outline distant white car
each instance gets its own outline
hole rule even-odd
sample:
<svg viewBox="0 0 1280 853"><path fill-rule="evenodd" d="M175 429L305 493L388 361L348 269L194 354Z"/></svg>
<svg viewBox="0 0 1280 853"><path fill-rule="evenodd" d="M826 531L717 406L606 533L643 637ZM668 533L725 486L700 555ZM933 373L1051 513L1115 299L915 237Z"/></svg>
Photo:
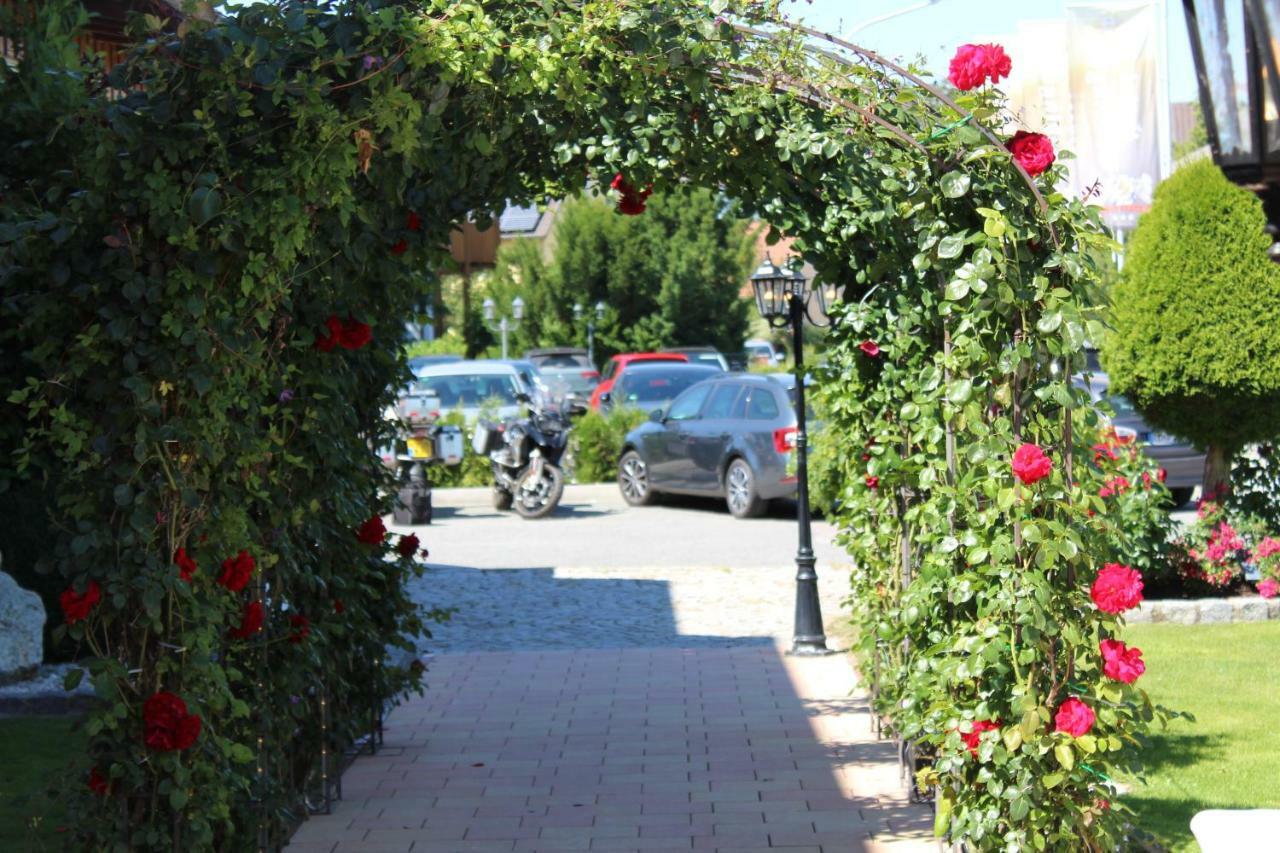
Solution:
<svg viewBox="0 0 1280 853"><path fill-rule="evenodd" d="M753 339L745 342L744 350L748 363L763 364L779 364L785 361L785 354L777 348L769 340Z"/></svg>
<svg viewBox="0 0 1280 853"><path fill-rule="evenodd" d="M483 410L502 420L519 416L523 404L518 395L532 398L536 390L526 385L517 366L509 362L490 360L465 360L426 366L418 371L414 390L439 398L442 415L460 409L467 424L472 425L479 419Z"/></svg>

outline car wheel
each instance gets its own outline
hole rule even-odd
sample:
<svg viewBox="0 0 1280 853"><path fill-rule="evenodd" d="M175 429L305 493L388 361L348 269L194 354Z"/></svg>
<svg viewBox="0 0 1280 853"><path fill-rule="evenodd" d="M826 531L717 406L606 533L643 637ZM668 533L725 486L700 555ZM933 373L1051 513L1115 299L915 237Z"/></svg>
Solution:
<svg viewBox="0 0 1280 853"><path fill-rule="evenodd" d="M730 464L726 472L725 481L726 503L731 514L737 518L750 518L759 516L764 509L765 501L760 498L756 490L754 473L748 463L743 458L735 458Z"/></svg>
<svg viewBox="0 0 1280 853"><path fill-rule="evenodd" d="M636 451L630 449L620 458L618 472L618 483L624 500L631 506L646 506L654 503L655 497L648 476L647 467L644 461Z"/></svg>
<svg viewBox="0 0 1280 853"><path fill-rule="evenodd" d="M1194 492L1193 488L1184 487L1180 488L1172 488L1169 490L1170 494L1170 502L1172 505L1172 509L1176 510L1186 505L1191 499Z"/></svg>

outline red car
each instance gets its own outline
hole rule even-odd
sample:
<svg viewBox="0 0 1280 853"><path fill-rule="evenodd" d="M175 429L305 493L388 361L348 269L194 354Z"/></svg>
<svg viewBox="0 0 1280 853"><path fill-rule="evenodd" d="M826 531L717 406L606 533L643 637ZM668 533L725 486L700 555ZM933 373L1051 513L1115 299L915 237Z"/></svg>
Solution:
<svg viewBox="0 0 1280 853"><path fill-rule="evenodd" d="M690 360L686 355L678 353L629 353L614 355L607 363L602 372L600 381L594 390L590 399L591 410L600 411L600 398L602 394L608 392L629 365L640 363L667 362L681 362L686 363Z"/></svg>

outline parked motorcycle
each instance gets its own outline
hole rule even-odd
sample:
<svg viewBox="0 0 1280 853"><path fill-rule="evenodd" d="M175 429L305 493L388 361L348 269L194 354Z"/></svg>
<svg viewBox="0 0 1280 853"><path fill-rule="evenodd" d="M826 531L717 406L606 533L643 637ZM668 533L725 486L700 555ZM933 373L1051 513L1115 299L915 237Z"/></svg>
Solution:
<svg viewBox="0 0 1280 853"><path fill-rule="evenodd" d="M571 428L570 416L582 407L567 403L559 407L533 408L527 417L512 419L500 424L490 421L480 421L473 435L473 451L489 457L494 476L493 505L498 510L514 509L522 517L531 519L545 517L553 511L562 497L565 477L563 461ZM527 405L532 399L523 394L517 397Z"/></svg>
<svg viewBox="0 0 1280 853"><path fill-rule="evenodd" d="M400 426L394 461L400 483L393 517L396 524L430 524L432 520L432 487L425 470L431 465L455 466L462 463L464 440L460 427L438 424L441 403L437 396L411 388L397 399L394 415Z"/></svg>

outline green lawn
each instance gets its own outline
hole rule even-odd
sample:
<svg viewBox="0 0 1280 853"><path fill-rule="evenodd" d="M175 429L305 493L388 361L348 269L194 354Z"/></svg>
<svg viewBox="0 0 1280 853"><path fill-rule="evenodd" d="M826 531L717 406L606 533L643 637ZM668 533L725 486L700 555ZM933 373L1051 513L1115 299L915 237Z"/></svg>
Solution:
<svg viewBox="0 0 1280 853"><path fill-rule="evenodd" d="M0 719L0 810L0 850L58 849L54 830L62 816L58 810L50 810L49 800L42 795L51 777L66 770L74 754L82 751L83 734L71 731L76 718L71 716L52 717L20 717ZM34 832L29 825L34 815L41 817Z"/></svg>
<svg viewBox="0 0 1280 853"><path fill-rule="evenodd" d="M1280 622L1274 622L1203 626L1137 625L1125 629L1125 641L1142 649L1148 670L1138 683L1148 691L1154 702L1195 715L1195 723L1180 719L1155 736L1152 748L1144 752L1146 786L1139 784L1123 799L1138 812L1137 824L1154 834L1172 851L1198 851L1188 826L1194 813L1205 808L1280 808L1280 688L1277 666L1280 662Z"/></svg>

